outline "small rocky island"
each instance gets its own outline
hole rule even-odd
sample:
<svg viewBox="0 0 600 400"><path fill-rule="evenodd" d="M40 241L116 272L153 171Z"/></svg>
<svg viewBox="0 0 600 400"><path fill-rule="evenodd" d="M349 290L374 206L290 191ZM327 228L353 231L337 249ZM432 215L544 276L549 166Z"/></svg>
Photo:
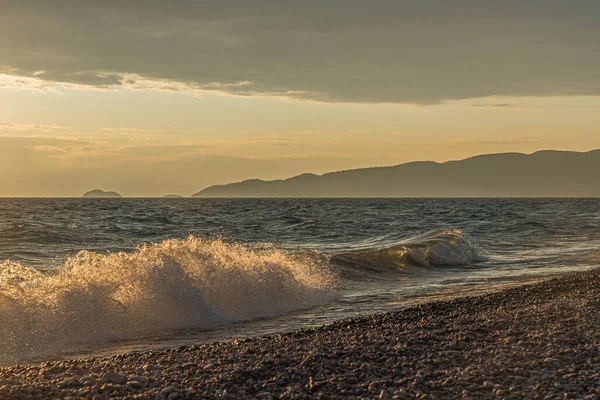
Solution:
<svg viewBox="0 0 600 400"><path fill-rule="evenodd" d="M97 189L86 192L86 193L83 194L82 198L122 198L122 195L116 192L112 191L105 191Z"/></svg>
<svg viewBox="0 0 600 400"><path fill-rule="evenodd" d="M163 197L163 198L178 199L184 198L184 196L177 194L168 194L164 196Z"/></svg>

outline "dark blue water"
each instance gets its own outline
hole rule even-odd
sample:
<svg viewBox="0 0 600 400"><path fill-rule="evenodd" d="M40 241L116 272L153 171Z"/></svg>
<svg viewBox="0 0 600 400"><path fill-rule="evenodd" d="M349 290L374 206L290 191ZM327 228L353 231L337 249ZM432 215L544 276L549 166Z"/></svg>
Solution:
<svg viewBox="0 0 600 400"><path fill-rule="evenodd" d="M87 351L109 341L108 349L140 348L242 336L320 324L342 317L388 309L416 301L465 293L477 293L504 285L597 266L600 260L600 199L0 199L0 260L7 260L0 264L0 319L13 321L0 328L1 361L19 360L18 354L31 358L49 357L75 350ZM77 332L71 339L64 331Z"/></svg>

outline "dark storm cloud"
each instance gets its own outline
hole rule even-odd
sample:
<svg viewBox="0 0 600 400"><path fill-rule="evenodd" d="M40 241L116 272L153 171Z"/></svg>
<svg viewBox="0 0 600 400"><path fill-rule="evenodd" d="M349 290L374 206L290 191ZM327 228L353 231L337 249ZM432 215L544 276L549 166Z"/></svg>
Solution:
<svg viewBox="0 0 600 400"><path fill-rule="evenodd" d="M53 81L104 87L118 84L135 85L137 77L181 83L173 89L202 88L244 95L267 94L323 101L368 102L435 103L447 100L496 95L600 95L600 2L595 0L501 1L466 0L278 1L225 0L213 1L172 0L168 1L101 1L65 0L58 2L9 0L0 3L0 66L6 72Z"/></svg>

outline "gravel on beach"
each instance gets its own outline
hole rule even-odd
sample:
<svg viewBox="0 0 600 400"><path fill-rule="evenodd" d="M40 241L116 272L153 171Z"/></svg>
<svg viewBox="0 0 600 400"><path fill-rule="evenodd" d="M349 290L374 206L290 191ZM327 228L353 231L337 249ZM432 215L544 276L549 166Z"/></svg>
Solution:
<svg viewBox="0 0 600 400"><path fill-rule="evenodd" d="M120 398L165 400L209 398L252 399L345 399L352 398L409 399L413 398L430 399L472 398L477 399L548 399L571 398L600 399L600 270L567 275L537 284L523 286L481 296L429 303L388 313L345 320L326 326L279 335L142 353L123 354L110 357L42 363L38 365L16 366L0 369L0 399L88 398L93 399Z"/></svg>

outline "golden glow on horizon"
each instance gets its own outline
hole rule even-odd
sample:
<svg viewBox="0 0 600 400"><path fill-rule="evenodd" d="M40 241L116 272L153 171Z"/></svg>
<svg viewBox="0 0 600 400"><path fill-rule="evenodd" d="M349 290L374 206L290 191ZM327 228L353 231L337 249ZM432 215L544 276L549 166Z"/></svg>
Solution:
<svg viewBox="0 0 600 400"><path fill-rule="evenodd" d="M276 97L245 97L206 93L199 97L196 92L122 88L101 90L66 85L58 91L34 88L0 87L0 196L78 196L84 191L98 187L120 191L129 196L160 196L168 192L188 195L208 185L251 178L276 179L306 172L322 173L327 171L370 166L389 165L418 160L448 161L485 153L518 151L527 153L542 149L588 150L600 147L600 118L595 111L600 108L600 97L494 97L462 100L427 106L411 105L343 103L324 103L286 100Z"/></svg>

